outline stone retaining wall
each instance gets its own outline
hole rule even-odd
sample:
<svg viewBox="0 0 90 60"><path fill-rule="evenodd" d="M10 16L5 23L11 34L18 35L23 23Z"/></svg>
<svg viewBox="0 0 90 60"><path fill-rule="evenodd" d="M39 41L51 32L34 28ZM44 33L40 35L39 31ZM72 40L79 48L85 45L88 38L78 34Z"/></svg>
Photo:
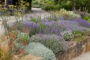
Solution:
<svg viewBox="0 0 90 60"><path fill-rule="evenodd" d="M86 40L80 42L76 44L77 45L73 47L64 52L60 53L59 53L56 55L57 59L58 60L71 60L71 59L80 55L86 52L90 51L90 39Z"/></svg>

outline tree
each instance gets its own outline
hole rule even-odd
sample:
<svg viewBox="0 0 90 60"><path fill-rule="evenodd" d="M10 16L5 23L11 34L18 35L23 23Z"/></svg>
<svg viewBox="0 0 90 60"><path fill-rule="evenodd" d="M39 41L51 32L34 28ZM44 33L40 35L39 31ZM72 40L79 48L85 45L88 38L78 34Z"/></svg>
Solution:
<svg viewBox="0 0 90 60"><path fill-rule="evenodd" d="M54 0L55 4L57 4L59 0Z"/></svg>
<svg viewBox="0 0 90 60"><path fill-rule="evenodd" d="M28 9L31 10L32 6L32 0L27 0L28 3L29 1L29 5Z"/></svg>

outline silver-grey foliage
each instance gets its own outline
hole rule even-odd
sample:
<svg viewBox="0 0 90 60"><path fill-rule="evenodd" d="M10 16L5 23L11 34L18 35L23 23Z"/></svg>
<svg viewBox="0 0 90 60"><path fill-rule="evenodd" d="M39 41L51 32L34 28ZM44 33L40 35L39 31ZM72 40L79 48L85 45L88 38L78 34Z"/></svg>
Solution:
<svg viewBox="0 0 90 60"><path fill-rule="evenodd" d="M47 48L43 45L41 43L37 43L31 42L33 43L28 43L30 44L26 46L25 51L25 52L29 54L33 54L34 55L42 58L42 60L56 60L56 58L52 50L51 50Z"/></svg>

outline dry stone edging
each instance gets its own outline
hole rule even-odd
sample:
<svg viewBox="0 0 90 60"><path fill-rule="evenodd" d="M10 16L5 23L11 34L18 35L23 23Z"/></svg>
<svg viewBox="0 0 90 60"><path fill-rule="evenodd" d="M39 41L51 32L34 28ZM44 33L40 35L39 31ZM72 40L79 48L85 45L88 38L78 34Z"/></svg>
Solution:
<svg viewBox="0 0 90 60"><path fill-rule="evenodd" d="M69 49L68 50L61 53L60 52L56 55L57 59L58 60L71 60L71 59L81 55L85 53L90 51L90 38L88 38L88 39L80 42L76 44L77 45Z"/></svg>

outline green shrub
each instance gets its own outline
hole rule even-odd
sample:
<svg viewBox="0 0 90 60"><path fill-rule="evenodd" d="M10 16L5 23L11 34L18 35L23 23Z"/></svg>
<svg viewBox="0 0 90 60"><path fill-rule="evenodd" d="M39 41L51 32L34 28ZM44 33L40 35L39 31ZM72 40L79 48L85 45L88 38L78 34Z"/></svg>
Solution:
<svg viewBox="0 0 90 60"><path fill-rule="evenodd" d="M81 16L80 15L75 13L72 11L68 11L64 9L60 9L59 13L58 11L57 13L61 15L61 17L62 15L64 19L67 20L72 20L76 18L80 18Z"/></svg>
<svg viewBox="0 0 90 60"><path fill-rule="evenodd" d="M38 7L43 8L43 6L49 5L53 5L54 3L54 1L52 0L33 0L32 5L33 3L33 7Z"/></svg>
<svg viewBox="0 0 90 60"><path fill-rule="evenodd" d="M84 16L86 17L82 18L90 23L90 17L88 16Z"/></svg>
<svg viewBox="0 0 90 60"><path fill-rule="evenodd" d="M54 8L54 6L52 5L48 5L43 8L44 9L48 11L49 10L53 10Z"/></svg>
<svg viewBox="0 0 90 60"><path fill-rule="evenodd" d="M72 33L74 36L75 37L79 37L83 35L83 32L79 31L72 31Z"/></svg>
<svg viewBox="0 0 90 60"><path fill-rule="evenodd" d="M69 41L74 37L72 33L72 31L64 31L62 34L63 38L67 41Z"/></svg>
<svg viewBox="0 0 90 60"><path fill-rule="evenodd" d="M46 11L53 10L59 10L60 8L60 6L58 5L47 5L42 9L48 10Z"/></svg>
<svg viewBox="0 0 90 60"><path fill-rule="evenodd" d="M81 37L77 37L73 38L73 41L79 42L85 40L87 40L87 36L79 36Z"/></svg>
<svg viewBox="0 0 90 60"><path fill-rule="evenodd" d="M61 8L63 8L67 10L72 10L72 3L69 1L66 2L61 4Z"/></svg>
<svg viewBox="0 0 90 60"><path fill-rule="evenodd" d="M66 34L63 36L66 41L69 41L71 39L69 34Z"/></svg>
<svg viewBox="0 0 90 60"><path fill-rule="evenodd" d="M56 60L56 58L54 54L51 50L47 48L43 45L39 43L37 43L31 42L33 43L29 43L29 45L27 45L25 49L24 49L26 53L31 54L35 56L43 58L41 59L43 60Z"/></svg>
<svg viewBox="0 0 90 60"><path fill-rule="evenodd" d="M51 34L53 35L49 34L39 34L32 36L30 40L30 42L39 42L43 44L47 47L53 50L54 53L56 53L60 51L64 51L68 48L67 47L66 45L67 45L65 41L64 42L63 38L61 38L57 35Z"/></svg>
<svg viewBox="0 0 90 60"><path fill-rule="evenodd" d="M89 20L90 18L89 16L86 16L82 19L87 20Z"/></svg>
<svg viewBox="0 0 90 60"><path fill-rule="evenodd" d="M89 36L90 36L90 31L84 31L84 35Z"/></svg>
<svg viewBox="0 0 90 60"><path fill-rule="evenodd" d="M66 41L72 40L71 39L71 35L67 33L66 32L63 36Z"/></svg>
<svg viewBox="0 0 90 60"><path fill-rule="evenodd" d="M83 33L85 32L78 31L74 31L72 32L74 36L73 40L77 42L79 42L83 40L86 40L87 39L87 35L85 34Z"/></svg>

